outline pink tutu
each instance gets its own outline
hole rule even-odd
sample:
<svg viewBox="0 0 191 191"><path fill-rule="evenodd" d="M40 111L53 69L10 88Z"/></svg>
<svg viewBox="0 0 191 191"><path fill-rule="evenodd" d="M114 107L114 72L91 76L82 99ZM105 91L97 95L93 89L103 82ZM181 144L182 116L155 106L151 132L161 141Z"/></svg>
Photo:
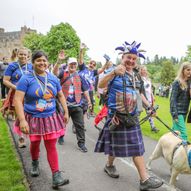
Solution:
<svg viewBox="0 0 191 191"><path fill-rule="evenodd" d="M55 112L52 116L49 116L45 118L33 117L31 114L25 113L25 118L28 123L29 127L29 136L31 140L32 141L36 141L41 139L42 136L44 140L56 139L61 136L65 134L66 124L65 126L63 115ZM20 135L22 132L20 131L19 122L19 121L18 118L14 124L14 132Z"/></svg>

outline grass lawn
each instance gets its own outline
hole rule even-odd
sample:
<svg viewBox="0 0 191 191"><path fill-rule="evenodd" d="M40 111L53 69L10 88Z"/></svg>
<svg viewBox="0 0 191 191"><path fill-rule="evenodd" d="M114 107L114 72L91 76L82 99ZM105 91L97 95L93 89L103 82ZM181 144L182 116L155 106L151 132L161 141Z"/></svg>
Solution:
<svg viewBox="0 0 191 191"><path fill-rule="evenodd" d="M162 119L162 121L168 125L170 127L172 127L172 119L170 113L170 103L168 98L161 97L157 96L155 96L155 105L159 105L159 109L157 111L157 116ZM153 139L157 140L165 133L170 131L160 122L156 119L154 117L154 122L156 127L161 130L157 133L151 132L151 130L150 125L148 121L146 122L142 125L141 126L143 134L147 136L152 138ZM187 129L189 141L191 141L191 127L190 129L191 124L187 124ZM144 110L141 115L141 119L146 116L146 114ZM96 107L95 110L96 113L100 111L99 107ZM96 98L96 103L99 103L98 102L98 100Z"/></svg>
<svg viewBox="0 0 191 191"><path fill-rule="evenodd" d="M27 188L24 183L25 177L24 179L24 174L22 170L22 166L16 154L16 152L14 146L11 141L11 136L8 129L8 126L0 114L0 191L27 191Z"/></svg>
<svg viewBox="0 0 191 191"><path fill-rule="evenodd" d="M159 109L157 111L157 116L165 123L170 127L172 127L172 118L170 114L170 103L169 99L162 97L156 96L155 99L155 104L158 105L159 105ZM150 130L150 125L148 121L144 124L140 127L142 127L143 134L156 140L157 140L165 133L170 131L160 122L156 119L154 117L154 122L157 128L161 130L157 133L152 133ZM187 129L188 137L189 141L191 141L191 137L188 135L191 135L191 133L190 124L187 124ZM145 112L142 112L141 118L145 116Z"/></svg>

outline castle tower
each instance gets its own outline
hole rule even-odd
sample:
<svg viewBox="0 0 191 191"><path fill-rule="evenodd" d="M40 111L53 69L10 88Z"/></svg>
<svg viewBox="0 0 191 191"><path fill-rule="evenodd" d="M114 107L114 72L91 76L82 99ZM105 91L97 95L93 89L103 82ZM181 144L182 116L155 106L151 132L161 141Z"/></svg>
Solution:
<svg viewBox="0 0 191 191"><path fill-rule="evenodd" d="M20 28L22 29L19 31L9 32L5 32L5 30L4 28L0 28L0 59L1 61L3 57L6 56L10 58L12 50L15 48L19 48L19 47L23 46L22 41L25 35L31 32L36 32L36 30L30 29L25 26Z"/></svg>

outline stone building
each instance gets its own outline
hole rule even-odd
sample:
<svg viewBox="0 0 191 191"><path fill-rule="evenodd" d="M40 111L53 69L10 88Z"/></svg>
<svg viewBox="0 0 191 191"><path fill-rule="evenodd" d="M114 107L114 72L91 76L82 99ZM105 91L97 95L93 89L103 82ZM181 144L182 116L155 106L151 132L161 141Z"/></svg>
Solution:
<svg viewBox="0 0 191 191"><path fill-rule="evenodd" d="M10 58L11 56L12 51L14 48L18 48L22 46L22 41L25 35L31 32L36 32L36 30L30 29L25 26L20 28L22 29L19 31L9 32L5 32L4 28L0 28L0 59L1 61L3 57L6 56Z"/></svg>

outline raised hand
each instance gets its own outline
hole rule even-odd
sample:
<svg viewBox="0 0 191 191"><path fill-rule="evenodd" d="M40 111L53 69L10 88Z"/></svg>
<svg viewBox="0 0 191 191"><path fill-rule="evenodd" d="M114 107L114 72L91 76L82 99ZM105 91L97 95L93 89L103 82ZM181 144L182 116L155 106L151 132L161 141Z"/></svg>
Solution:
<svg viewBox="0 0 191 191"><path fill-rule="evenodd" d="M124 75L126 71L126 67L123 65L118 65L115 69L114 71L115 75Z"/></svg>
<svg viewBox="0 0 191 191"><path fill-rule="evenodd" d="M65 54L64 50L61 50L58 55L58 59L60 60L64 60L65 58Z"/></svg>
<svg viewBox="0 0 191 191"><path fill-rule="evenodd" d="M87 45L85 43L81 43L80 48L81 49L87 49Z"/></svg>

